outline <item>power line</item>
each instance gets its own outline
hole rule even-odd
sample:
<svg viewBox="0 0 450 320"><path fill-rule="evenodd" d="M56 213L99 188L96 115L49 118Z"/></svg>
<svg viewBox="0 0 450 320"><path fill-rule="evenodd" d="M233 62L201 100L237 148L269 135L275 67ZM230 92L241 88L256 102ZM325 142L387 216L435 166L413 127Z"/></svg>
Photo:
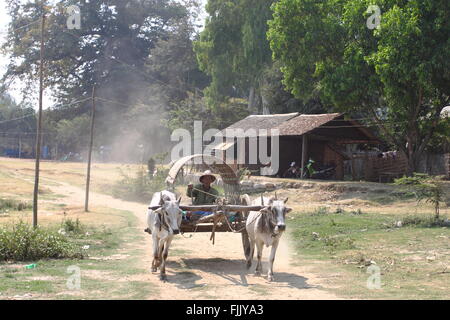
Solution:
<svg viewBox="0 0 450 320"><path fill-rule="evenodd" d="M90 98L87 98L77 101L72 102L68 104L58 105L56 105L60 108L69 106L83 102L88 101L86 100L90 100Z"/></svg>
<svg viewBox="0 0 450 320"><path fill-rule="evenodd" d="M6 33L13 32L13 33L17 31L18 30L22 29L39 22L42 20L40 19L35 21L34 21L23 26L9 30L0 30L0 34L4 34Z"/></svg>
<svg viewBox="0 0 450 320"><path fill-rule="evenodd" d="M0 125L2 123L5 123L13 121L19 120L30 117L31 116L35 116L34 112L33 114L30 114L22 117L6 120L4 120L0 121Z"/></svg>
<svg viewBox="0 0 450 320"><path fill-rule="evenodd" d="M11 134L12 135L36 135L36 132L27 132L23 131L21 132L0 132L0 134L7 135ZM40 134L45 135L53 134L54 133L44 132Z"/></svg>
<svg viewBox="0 0 450 320"><path fill-rule="evenodd" d="M126 104L116 101L105 99L100 97L96 97L96 99L106 102L113 103L124 106L129 107L130 105L131 104ZM152 106L138 102L139 103L135 103L134 105L138 105L150 107L152 108Z"/></svg>
<svg viewBox="0 0 450 320"><path fill-rule="evenodd" d="M0 121L0 124L10 122L27 118L31 116L35 116L37 114L33 113L25 116L12 119L4 120ZM58 105L58 107L65 107L69 106L83 102L84 102L90 99L91 98L86 98L84 99L72 102L71 103L62 105Z"/></svg>

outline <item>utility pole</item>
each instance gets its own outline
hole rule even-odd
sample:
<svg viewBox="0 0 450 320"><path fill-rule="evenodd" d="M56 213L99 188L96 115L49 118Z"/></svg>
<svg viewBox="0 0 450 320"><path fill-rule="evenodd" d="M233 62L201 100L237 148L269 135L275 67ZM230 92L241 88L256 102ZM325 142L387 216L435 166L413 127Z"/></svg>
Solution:
<svg viewBox="0 0 450 320"><path fill-rule="evenodd" d="M43 88L43 73L44 61L43 57L44 51L44 38L45 16L44 12L42 16L41 29L40 57L40 66L39 75L40 79L39 96L39 104L38 119L36 141L36 151L35 174L35 178L33 200L33 227L37 227L38 219L38 202L39 180L39 167L40 163L41 143L42 118Z"/></svg>
<svg viewBox="0 0 450 320"><path fill-rule="evenodd" d="M21 157L21 149L22 151L21 137L20 132L19 135L19 160Z"/></svg>
<svg viewBox="0 0 450 320"><path fill-rule="evenodd" d="M90 179L91 158L92 154L93 140L94 125L95 115L95 87L94 85L92 92L92 108L91 117L90 138L90 142L88 154L87 178L86 183L85 207L85 212L88 212L89 195Z"/></svg>

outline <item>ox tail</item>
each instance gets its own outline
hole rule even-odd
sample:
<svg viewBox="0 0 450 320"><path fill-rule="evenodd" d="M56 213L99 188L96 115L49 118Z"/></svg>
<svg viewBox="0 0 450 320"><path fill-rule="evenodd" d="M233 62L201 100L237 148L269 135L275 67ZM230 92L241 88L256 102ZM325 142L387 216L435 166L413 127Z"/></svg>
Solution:
<svg viewBox="0 0 450 320"><path fill-rule="evenodd" d="M250 246L250 242L247 230L245 229L241 231L242 241L245 257L248 262L250 255L251 250ZM251 200L249 194L245 194L241 196L241 204L244 205L251 205ZM243 212L244 217L247 218L249 213L250 212Z"/></svg>
<svg viewBox="0 0 450 320"><path fill-rule="evenodd" d="M250 259L251 248L250 247L250 242L248 234L246 230L244 230L241 232L242 238L242 240L244 252L245 257L247 261Z"/></svg>

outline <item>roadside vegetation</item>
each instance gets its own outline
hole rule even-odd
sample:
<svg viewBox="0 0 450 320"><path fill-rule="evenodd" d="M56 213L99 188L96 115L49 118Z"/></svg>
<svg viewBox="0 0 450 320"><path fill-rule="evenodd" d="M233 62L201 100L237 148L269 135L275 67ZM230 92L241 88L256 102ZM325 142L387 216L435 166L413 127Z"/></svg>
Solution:
<svg viewBox="0 0 450 320"><path fill-rule="evenodd" d="M30 224L20 221L18 223L5 226L0 226L0 261L27 261L43 259L83 258L81 251L75 244L71 242L69 238L53 230L43 227L33 228Z"/></svg>
<svg viewBox="0 0 450 320"><path fill-rule="evenodd" d="M5 243L10 254L5 261L0 261L0 299L144 299L156 289L143 278L148 271L139 267L145 249L130 248L136 243L143 241L143 234L135 231L137 224L135 216L130 212L104 208L92 208L88 217L98 222L83 223L83 218L64 218L59 221L46 222L46 226L34 230L28 223L20 222L12 225L8 228L0 223L0 248L4 248ZM68 281L78 267L80 271L81 280L79 289L68 286ZM0 249L0 258L6 250Z"/></svg>
<svg viewBox="0 0 450 320"><path fill-rule="evenodd" d="M312 212L294 215L289 222L290 236L296 252L298 263L305 263L304 259L313 264L316 271L326 274L332 279L329 284L337 294L346 298L407 299L450 299L450 284L448 280L450 274L448 268L450 261L450 222L445 216L437 219L428 213L409 215L395 214L368 213L360 209L348 211L342 209L333 211L325 207L321 207ZM368 289L367 282L373 266L379 267L381 285L380 289Z"/></svg>

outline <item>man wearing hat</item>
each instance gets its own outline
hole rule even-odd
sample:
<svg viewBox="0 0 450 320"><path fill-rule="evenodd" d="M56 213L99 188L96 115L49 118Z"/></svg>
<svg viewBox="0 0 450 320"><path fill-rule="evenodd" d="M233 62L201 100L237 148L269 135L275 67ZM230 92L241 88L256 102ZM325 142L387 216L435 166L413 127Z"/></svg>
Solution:
<svg viewBox="0 0 450 320"><path fill-rule="evenodd" d="M210 185L216 180L216 177L212 174L210 170L206 170L200 178L199 177L200 184L193 186L193 184L189 184L187 190L187 196L193 198L193 205L200 205L213 204L216 200L217 196L219 196L219 191Z"/></svg>

